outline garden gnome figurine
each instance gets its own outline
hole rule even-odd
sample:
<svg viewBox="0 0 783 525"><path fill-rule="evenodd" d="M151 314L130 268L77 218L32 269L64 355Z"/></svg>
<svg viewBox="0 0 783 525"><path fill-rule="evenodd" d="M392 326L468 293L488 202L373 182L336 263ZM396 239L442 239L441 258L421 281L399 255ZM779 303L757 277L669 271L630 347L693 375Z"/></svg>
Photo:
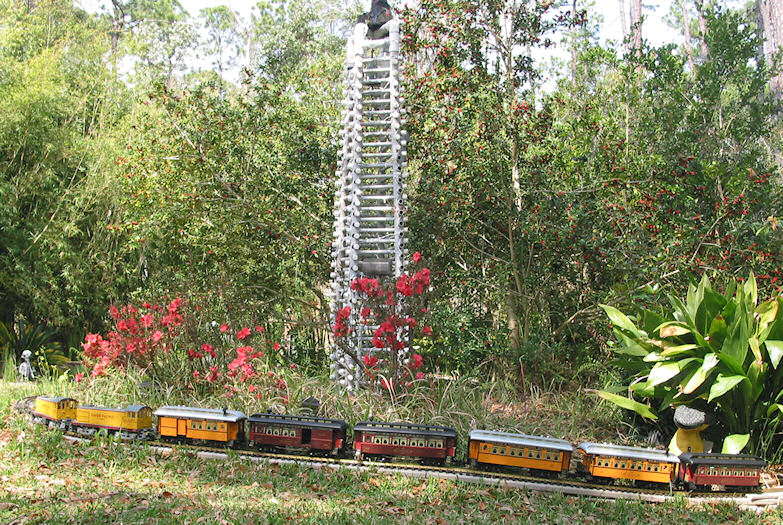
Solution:
<svg viewBox="0 0 783 525"><path fill-rule="evenodd" d="M30 358L32 357L32 352L29 350L24 350L21 355L23 362L19 366L18 370L19 374L21 380L34 381L35 379L35 373L33 368L30 362Z"/></svg>
<svg viewBox="0 0 783 525"><path fill-rule="evenodd" d="M682 405L677 407L674 414L674 422L678 428L673 437L669 445L669 452L675 455L679 455L686 452L690 452L699 453L704 452L704 443L699 433L708 427L712 419L709 415L702 411Z"/></svg>

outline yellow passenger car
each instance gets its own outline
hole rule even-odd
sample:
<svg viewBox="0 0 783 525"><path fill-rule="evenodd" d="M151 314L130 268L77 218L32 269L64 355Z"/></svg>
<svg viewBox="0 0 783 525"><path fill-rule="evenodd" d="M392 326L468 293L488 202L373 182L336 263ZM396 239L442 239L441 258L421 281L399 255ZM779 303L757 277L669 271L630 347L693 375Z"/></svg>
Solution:
<svg viewBox="0 0 783 525"><path fill-rule="evenodd" d="M85 435L92 435L103 429L113 432L117 432L124 439L144 439L154 434L152 411L150 407L142 405L130 405L123 408L111 408L88 405L81 405L77 408L75 420L72 422L72 426L77 433Z"/></svg>
<svg viewBox="0 0 783 525"><path fill-rule="evenodd" d="M578 448L584 453L584 457L579 466L579 470L587 474L588 478L607 479L626 479L643 482L667 484L671 483L677 472L677 468L680 462L679 458L668 451L606 444L588 443L581 443Z"/></svg>
<svg viewBox="0 0 783 525"><path fill-rule="evenodd" d="M158 418L158 432L162 438L191 441L224 443L230 446L236 442L245 440L244 424L246 419L245 413L224 409L215 409L175 406L165 406L158 409L155 414Z"/></svg>
<svg viewBox="0 0 783 525"><path fill-rule="evenodd" d="M77 401L71 398L65 397L54 397L38 396L35 400L35 405L32 411L33 421L53 427L64 429L68 428L72 419L76 418Z"/></svg>
<svg viewBox="0 0 783 525"><path fill-rule="evenodd" d="M486 464L502 465L514 467L526 468L540 471L563 472L568 470L573 447L568 441L552 438L513 433L494 431L474 430L469 433L469 443L468 456L471 465Z"/></svg>

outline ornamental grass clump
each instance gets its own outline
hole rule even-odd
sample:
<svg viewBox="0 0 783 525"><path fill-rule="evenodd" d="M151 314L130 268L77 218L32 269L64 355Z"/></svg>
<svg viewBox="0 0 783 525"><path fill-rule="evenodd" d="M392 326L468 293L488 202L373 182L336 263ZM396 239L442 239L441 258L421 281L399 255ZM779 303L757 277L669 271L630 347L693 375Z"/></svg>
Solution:
<svg viewBox="0 0 783 525"><path fill-rule="evenodd" d="M756 281L752 273L744 283L731 282L724 293L714 288L705 275L698 285L690 284L684 304L678 297L669 296L670 310L660 313L644 309L634 320L611 306L602 305L612 323L617 342L613 350L617 357L616 363L631 374L628 384L620 386L614 391L627 390L627 397L600 390L597 395L648 418L657 419L660 413L680 405L695 406L713 412L717 424L726 434L722 451L734 453L744 449L772 460L781 459L781 441L778 431L783 413L783 296L774 297L759 303Z"/></svg>

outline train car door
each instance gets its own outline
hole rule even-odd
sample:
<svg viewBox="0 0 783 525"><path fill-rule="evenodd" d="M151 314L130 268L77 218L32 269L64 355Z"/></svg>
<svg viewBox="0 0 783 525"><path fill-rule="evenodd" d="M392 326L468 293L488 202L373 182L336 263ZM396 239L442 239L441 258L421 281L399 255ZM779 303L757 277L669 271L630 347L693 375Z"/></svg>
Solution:
<svg viewBox="0 0 783 525"><path fill-rule="evenodd" d="M177 435L181 435L183 436L187 434L186 430L187 420L185 419L178 419L177 422Z"/></svg>

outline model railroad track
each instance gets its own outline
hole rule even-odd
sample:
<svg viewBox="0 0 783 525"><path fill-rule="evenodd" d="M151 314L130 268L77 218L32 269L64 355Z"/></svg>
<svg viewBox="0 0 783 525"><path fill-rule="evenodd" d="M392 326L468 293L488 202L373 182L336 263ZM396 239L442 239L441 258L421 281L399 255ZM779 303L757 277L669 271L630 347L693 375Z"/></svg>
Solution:
<svg viewBox="0 0 783 525"><path fill-rule="evenodd" d="M153 440L145 442L158 453L170 454L175 450L190 451L205 459L227 459L229 450L237 453L240 457L254 461L264 461L275 464L295 464L318 468L346 469L360 471L374 471L382 473L398 474L421 479L432 478L524 489L539 492L557 492L569 495L596 497L608 499L632 499L650 502L659 502L679 496L694 502L731 501L741 504L749 502L746 493L689 492L673 490L642 488L628 485L611 485L592 483L576 479L556 478L546 479L518 473L474 470L463 465L441 466L395 461L362 460L293 454L282 452L261 451L253 449L179 443Z"/></svg>
<svg viewBox="0 0 783 525"><path fill-rule="evenodd" d="M631 499L649 502L660 502L677 497L682 497L694 503L721 501L730 501L740 505L755 508L777 504L780 493L691 492L652 488L644 488L628 485L611 485L587 482L580 479L555 477L549 478L535 477L527 474L497 470L475 470L462 464L443 466L405 462L397 460L383 461L368 459L361 460L315 455L292 454L280 451L269 451L243 447L231 447L202 444L180 443L158 440L144 440L134 444L149 446L155 453L170 454L176 450L191 452L205 459L225 460L231 450L243 458L253 461L263 461L274 464L294 464L318 468L343 469L394 474L423 479L433 478L530 490L536 492L562 493L567 495L597 497L607 499ZM15 410L30 416L36 397L32 396L13 403ZM65 430L64 435L71 442L89 442L90 438Z"/></svg>

